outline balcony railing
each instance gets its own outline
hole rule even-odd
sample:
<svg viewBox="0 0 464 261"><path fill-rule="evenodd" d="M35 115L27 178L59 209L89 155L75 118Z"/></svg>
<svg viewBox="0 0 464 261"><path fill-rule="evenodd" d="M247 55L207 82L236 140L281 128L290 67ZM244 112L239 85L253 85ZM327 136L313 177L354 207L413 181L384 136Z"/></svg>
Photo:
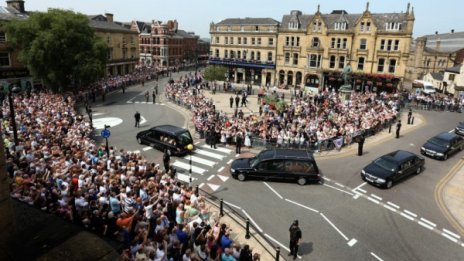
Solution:
<svg viewBox="0 0 464 261"><path fill-rule="evenodd" d="M275 62L273 61L264 61L252 60L240 59L224 58L210 57L208 61L209 64L224 65L228 65L244 67L261 68L271 69L275 69Z"/></svg>

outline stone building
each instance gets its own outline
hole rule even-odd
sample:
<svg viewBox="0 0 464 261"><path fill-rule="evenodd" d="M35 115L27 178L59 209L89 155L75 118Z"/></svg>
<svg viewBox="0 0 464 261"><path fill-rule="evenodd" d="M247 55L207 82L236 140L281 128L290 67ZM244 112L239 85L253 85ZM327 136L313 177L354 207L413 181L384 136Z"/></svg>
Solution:
<svg viewBox="0 0 464 261"><path fill-rule="evenodd" d="M262 85L275 85L275 80L277 37L279 26L279 22L270 18L231 18L215 23L210 23L211 47L209 64L214 65L222 65L228 67L228 74L227 78L231 81L238 83L248 83Z"/></svg>
<svg viewBox="0 0 464 261"><path fill-rule="evenodd" d="M108 53L108 59L106 67L106 75L110 76L119 75L124 75L132 72L135 68L139 61L139 42L138 33L133 31L126 27L122 23L113 21L113 14L107 13L104 15L93 15L89 16L89 24L95 31L96 35L102 38L109 48Z"/></svg>
<svg viewBox="0 0 464 261"><path fill-rule="evenodd" d="M422 78L429 73L435 73L444 72L446 69L462 63L464 59L464 32L455 32L452 29L451 32L439 34L438 32L432 35L427 35L417 38L412 45L407 66L405 78L411 81Z"/></svg>
<svg viewBox="0 0 464 261"><path fill-rule="evenodd" d="M405 13L372 13L369 9L369 3L367 3L365 11L359 14L349 14L343 10L336 10L328 14L320 13L319 6L314 14L304 14L297 10L283 16L278 35L276 76L278 84L282 86L306 87L315 91L321 88L329 87L338 88L343 84L340 74L347 65L351 66L353 73L350 81L355 90L394 91L404 79L406 66L409 56L415 16L408 3Z"/></svg>
<svg viewBox="0 0 464 261"><path fill-rule="evenodd" d="M196 63L199 56L207 54L199 46L199 37L192 32L188 32L178 29L178 22L175 20L170 20L165 23L154 20L151 22L132 21L130 25L131 30L139 34L140 50L140 63L147 66L154 66L159 68L176 67L181 67Z"/></svg>

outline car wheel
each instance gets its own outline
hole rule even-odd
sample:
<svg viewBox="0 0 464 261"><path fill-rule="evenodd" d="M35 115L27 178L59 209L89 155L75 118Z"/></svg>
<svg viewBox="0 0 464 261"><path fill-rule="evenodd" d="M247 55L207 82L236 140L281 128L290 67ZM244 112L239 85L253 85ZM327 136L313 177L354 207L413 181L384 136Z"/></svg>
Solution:
<svg viewBox="0 0 464 261"><path fill-rule="evenodd" d="M416 171L416 174L420 174L422 170L422 167L418 167Z"/></svg>
<svg viewBox="0 0 464 261"><path fill-rule="evenodd" d="M142 145L142 141L140 137L139 138L138 136L137 141L140 145L141 143Z"/></svg>
<svg viewBox="0 0 464 261"><path fill-rule="evenodd" d="M238 180L241 181L245 181L246 178L244 174L243 173L239 173L237 177Z"/></svg>
<svg viewBox="0 0 464 261"><path fill-rule="evenodd" d="M393 184L392 180L387 180L386 187L388 189L390 189L391 188Z"/></svg>
<svg viewBox="0 0 464 261"><path fill-rule="evenodd" d="M443 160L447 160L448 159L448 155L449 154L445 153L443 159Z"/></svg>
<svg viewBox="0 0 464 261"><path fill-rule="evenodd" d="M301 185L305 185L307 181L306 182L306 178L302 177L300 177L297 181L298 184Z"/></svg>

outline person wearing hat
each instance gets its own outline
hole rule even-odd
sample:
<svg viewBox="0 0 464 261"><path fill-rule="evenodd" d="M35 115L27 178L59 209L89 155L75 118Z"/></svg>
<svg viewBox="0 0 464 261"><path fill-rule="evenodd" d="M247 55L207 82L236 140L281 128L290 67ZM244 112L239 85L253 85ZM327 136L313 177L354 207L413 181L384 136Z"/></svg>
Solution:
<svg viewBox="0 0 464 261"><path fill-rule="evenodd" d="M293 259L295 259L297 258L298 250L301 238L302 238L302 235L301 231L299 227L298 220L294 220L294 221L289 229L290 235L290 251L289 256L292 256L293 254Z"/></svg>
<svg viewBox="0 0 464 261"><path fill-rule="evenodd" d="M398 139L400 136L400 131L402 124L401 125L401 120L398 120L398 122L396 126L396 138Z"/></svg>

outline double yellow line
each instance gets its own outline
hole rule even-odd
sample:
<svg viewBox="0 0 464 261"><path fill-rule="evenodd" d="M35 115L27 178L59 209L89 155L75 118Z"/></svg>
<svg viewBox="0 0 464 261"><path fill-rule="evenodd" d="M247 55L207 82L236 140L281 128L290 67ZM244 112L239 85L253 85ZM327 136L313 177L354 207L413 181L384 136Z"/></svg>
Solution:
<svg viewBox="0 0 464 261"><path fill-rule="evenodd" d="M464 167L464 158L461 158L458 163L454 165L452 169L437 183L434 193L435 199L440 209L446 218L450 223L458 232L460 234L464 237L464 228L458 220L453 216L448 208L445 203L443 198L444 194L444 190L447 184L456 174L460 169ZM463 194L463 201L464 199L464 192Z"/></svg>

